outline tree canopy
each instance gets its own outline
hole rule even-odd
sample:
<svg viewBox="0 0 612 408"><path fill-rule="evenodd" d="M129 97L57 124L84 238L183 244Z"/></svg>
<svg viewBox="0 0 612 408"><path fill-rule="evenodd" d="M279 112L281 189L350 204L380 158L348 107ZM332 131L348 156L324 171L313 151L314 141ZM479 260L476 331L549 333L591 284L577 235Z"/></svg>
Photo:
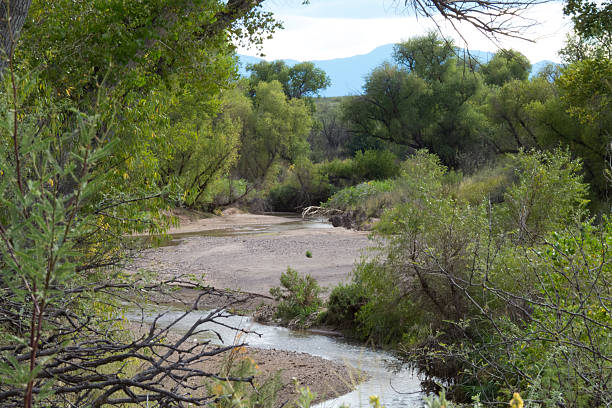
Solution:
<svg viewBox="0 0 612 408"><path fill-rule="evenodd" d="M316 67L312 62L304 62L289 66L283 60L279 60L272 62L262 61L256 64L250 64L246 66L247 70L251 72L250 80L253 91L261 81L266 82L277 81L281 84L286 95L290 98L303 98L316 96L322 90L326 88L330 85L330 80L326 73L321 69Z"/></svg>

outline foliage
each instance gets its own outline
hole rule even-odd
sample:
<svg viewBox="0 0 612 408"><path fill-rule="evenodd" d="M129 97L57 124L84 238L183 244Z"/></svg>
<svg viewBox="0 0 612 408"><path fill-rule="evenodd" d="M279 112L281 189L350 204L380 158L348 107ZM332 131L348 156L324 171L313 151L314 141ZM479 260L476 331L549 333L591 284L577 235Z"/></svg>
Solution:
<svg viewBox="0 0 612 408"><path fill-rule="evenodd" d="M562 97L568 104L568 110L570 114L577 117L583 123L596 121L607 116L609 121L610 111L612 107L612 79L612 59L608 58L600 58L598 59L588 59L576 62L565 69L558 81L559 86L565 91Z"/></svg>
<svg viewBox="0 0 612 408"><path fill-rule="evenodd" d="M347 210L354 210L365 204L368 200L376 197L383 193L385 193L393 191L395 184L392 180L386 180L384 181L371 181L359 184L355 186L348 187L341 190L334 194L325 204L326 207Z"/></svg>
<svg viewBox="0 0 612 408"><path fill-rule="evenodd" d="M287 97L292 99L295 98L304 98L316 96L320 90L327 88L330 84L330 80L324 71L317 67L311 62L304 62L296 64L292 66L287 66L283 60L279 60L272 62L262 61L256 64L251 64L247 65L246 69L251 72L250 83L253 95L257 94L257 85L261 82L269 82L276 81L280 82Z"/></svg>
<svg viewBox="0 0 612 408"><path fill-rule="evenodd" d="M256 45L278 26L269 13L261 11L258 2L183 1L147 0L130 2L107 0L94 2L61 0L53 3L34 1L22 34L16 57L26 69L37 68L48 94L32 95L32 99L49 97L56 100L70 101L81 111L94 115L97 85L104 79L108 99L121 108L113 128L121 147L107 161L107 171L115 176L114 189L117 195L129 191L132 185L140 185L148 195L161 188L170 187L173 203L195 206L212 182L224 175L236 159L238 146L237 131L228 119L216 120L220 107L219 93L232 85L236 72L234 48L229 39L252 41ZM109 126L106 112L114 112L111 106L98 111L103 128ZM68 109L60 113L68 117L72 114Z"/></svg>
<svg viewBox="0 0 612 408"><path fill-rule="evenodd" d="M356 327L356 315L360 308L365 304L367 300L360 285L353 283L347 284L340 284L332 289L327 304L327 311L325 315L325 323L337 326L343 328L351 328Z"/></svg>
<svg viewBox="0 0 612 408"><path fill-rule="evenodd" d="M217 120L220 90L229 86L236 70L230 36L256 39L277 25L268 13L257 11L259 2L104 1L33 2L15 55L10 55L10 72L3 76L0 106L0 289L2 301L0 397L3 405L31 407L34 402L50 407L65 402L80 406L123 405L148 400L167 406L207 401L208 395L191 395L188 382L215 374L197 370L178 375L177 353L185 364L198 364L215 353L185 342L204 322L213 322L218 313L201 319L176 341L163 341L168 331L153 324L142 336L126 333L119 299L141 298L135 294L162 289L162 283L126 273L119 267L125 260L125 235L147 232L154 234L164 230L168 223L160 214L168 198L175 203L186 197L184 186L212 163L176 162L177 157L192 151L215 163L230 158L222 148L235 152L237 132L228 120ZM233 162L229 160L195 180L199 191L188 191L196 197ZM184 164L188 175L181 179L173 166ZM159 381L163 378L172 378L172 384ZM124 296L132 288L134 296Z"/></svg>
<svg viewBox="0 0 612 408"><path fill-rule="evenodd" d="M261 183L269 176L269 170L280 161L292 163L299 158L308 154L309 148L306 139L311 127L311 119L310 112L304 101L297 99L288 100L282 90L281 83L274 81L269 83L261 82L257 85L250 117L243 122L243 130L238 171L244 178Z"/></svg>
<svg viewBox="0 0 612 408"><path fill-rule="evenodd" d="M315 108L313 128L309 137L309 142L311 146L313 161L318 162L340 158L344 158L350 155L347 145L350 139L350 135L347 126L341 121L341 107L343 98L339 97L333 98L317 98L314 100Z"/></svg>
<svg viewBox="0 0 612 408"><path fill-rule="evenodd" d="M480 98L482 80L478 74L469 69L468 63L456 57L453 45L441 39L434 32L424 36L411 39L396 46L394 55L397 65L386 63L374 70L366 79L363 94L347 100L344 106L344 118L349 124L357 139L375 138L388 143L404 146L410 153L425 147L439 155L446 164L457 164L460 154L465 154L477 142L484 117L474 106Z"/></svg>
<svg viewBox="0 0 612 408"><path fill-rule="evenodd" d="M214 398L214 402L209 406L217 408L222 408L239 407L243 408L254 407L274 407L277 402L277 394L281 390L282 386L279 372L269 378L265 379L263 384L258 384L254 378L259 368L255 361L246 354L247 351L244 346L232 350L225 357L222 369L220 371L220 378L212 380L207 386L208 392ZM252 382L236 381L232 381L231 378L251 378Z"/></svg>
<svg viewBox="0 0 612 408"><path fill-rule="evenodd" d="M450 386L453 398L466 401L478 393L486 401L510 397L507 386L530 390L530 399L567 402L574 406L599 405L608 380L600 374L609 370L609 345L604 334L610 325L608 313L598 307L609 299L606 253L600 229L586 223L575 229L573 222L584 214L586 188L579 175L580 166L564 150L550 153L522 152L512 158L507 166L516 170L500 202L491 202L486 195L469 203L458 197L454 186L446 182L446 170L435 156L421 153L403 163L404 175L395 182L403 199L384 214L376 229L380 238L382 255L363 262L355 269L351 292L360 294L365 300L353 317L346 315L346 322L363 337L382 343L400 343L408 363L414 366L428 378L441 380ZM587 318L571 320L574 312ZM593 318L596 309L601 311L600 317ZM347 288L340 288L337 293L349 292ZM573 384L562 391L561 384ZM586 383L591 391L582 393ZM351 303L336 298L335 303Z"/></svg>
<svg viewBox="0 0 612 408"><path fill-rule="evenodd" d="M469 176L464 176L454 184L456 198L460 201L466 202L472 205L477 205L481 203L484 197L494 203L501 203L504 199L504 194L509 186L512 184L512 171L507 164L500 163L495 166L481 169L477 172Z"/></svg>
<svg viewBox="0 0 612 408"><path fill-rule="evenodd" d="M276 186L271 188L268 197L268 202L271 208L277 211L289 211L294 212L310 205L317 205L329 197L331 189L327 176L323 172L323 168L302 157L289 167L283 181Z"/></svg>
<svg viewBox="0 0 612 408"><path fill-rule="evenodd" d="M513 80L523 81L527 80L531 69L531 65L529 61L524 55L517 51L513 50L502 49L497 52L489 62L481 67L481 71L484 76L485 82L491 85L503 86L504 84Z"/></svg>
<svg viewBox="0 0 612 408"><path fill-rule="evenodd" d="M126 331L122 310L127 300L142 304L142 293L163 290L164 284L140 274L128 274L119 267L123 259L124 235L145 230L155 233L165 227L155 222L159 215L141 210L141 201L155 197L142 197L141 186L135 183L120 194L114 193L115 173L107 171L107 162L122 146L107 117L84 114L75 109L66 117L67 105L57 106L52 98L36 100L36 109L27 109L30 94L45 88L39 78L21 77L12 70L3 83L11 91L2 93L0 132L0 286L2 315L0 329L0 404L8 406L53 406L68 400L76 406L116 406L148 400L168 406L177 406L186 402L201 404L208 396L189 394L186 379L198 380L215 374L197 370L185 378L184 367L176 364L179 353L185 365L197 364L226 350L211 351L186 341L205 323L212 323L220 314L214 313L200 319L176 340L168 342L168 327L160 328L154 323L139 335ZM97 104L102 109L109 106L101 90ZM170 383L161 381L163 377L177 379L182 369L181 380ZM189 284L177 278L174 283Z"/></svg>
<svg viewBox="0 0 612 408"><path fill-rule="evenodd" d="M399 173L399 166L397 163L397 158L392 152L376 150L367 150L364 152L358 151L353 159L354 163L354 174L362 180L382 180L396 177Z"/></svg>
<svg viewBox="0 0 612 408"><path fill-rule="evenodd" d="M270 288L270 294L279 302L277 306L276 316L286 322L293 320L297 320L297 325L304 325L310 316L318 311L322 303L320 297L321 289L315 279L311 275L300 276L297 271L291 268L287 268L287 271L281 274L280 280L281 286Z"/></svg>

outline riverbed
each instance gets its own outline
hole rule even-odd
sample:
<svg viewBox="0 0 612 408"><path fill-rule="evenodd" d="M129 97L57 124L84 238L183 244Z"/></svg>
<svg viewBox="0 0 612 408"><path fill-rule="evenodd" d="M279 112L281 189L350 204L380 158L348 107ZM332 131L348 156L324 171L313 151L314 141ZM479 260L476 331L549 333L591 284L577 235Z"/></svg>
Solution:
<svg viewBox="0 0 612 408"><path fill-rule="evenodd" d="M185 274L201 277L207 284L220 289L240 290L266 296L272 286L277 286L280 274L290 267L315 277L322 286L331 287L341 282L348 282L354 264L362 257L372 253L367 250L370 243L366 233L334 228L324 220L316 219L303 220L294 216L234 214L185 223L182 228L171 231L171 239L162 247L148 249L135 264L136 268L154 270L161 278ZM350 377L361 371L367 374L368 379L357 386L354 392L323 402L319 407L337 407L344 404L354 407L369 406L369 397L376 394L387 408L420 406L419 380L409 370L393 371L390 366L395 360L391 354L348 342L340 338L305 332L295 332L285 328L256 323L249 317L232 315L226 318L228 326L240 327L259 333L240 338L248 343L251 348L292 352L292 357L308 354L351 367L341 381L350 381L353 388L359 380ZM224 343L232 342L236 334L226 329L217 327L221 332ZM182 312L169 306L163 319L169 321ZM186 329L202 312L195 312L181 323ZM306 257L306 250L313 256ZM153 312L146 314L151 319Z"/></svg>

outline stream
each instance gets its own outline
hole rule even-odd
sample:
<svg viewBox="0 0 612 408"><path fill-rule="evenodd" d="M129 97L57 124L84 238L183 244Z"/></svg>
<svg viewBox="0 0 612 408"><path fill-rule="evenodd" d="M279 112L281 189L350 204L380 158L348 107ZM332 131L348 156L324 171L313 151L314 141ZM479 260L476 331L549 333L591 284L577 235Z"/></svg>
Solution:
<svg viewBox="0 0 612 408"><path fill-rule="evenodd" d="M282 350L309 354L323 358L340 362L367 373L369 379L357 386L355 390L338 398L319 403L316 407L338 407L345 404L351 407L369 407L369 396L378 395L382 404L387 408L414 407L421 407L422 395L420 391L420 380L409 370L405 368L396 373L388 366L397 360L389 353L349 342L344 339L306 332L293 331L283 327L264 325L255 322L249 317L231 315L217 320L230 326L254 332L259 334L241 334L240 341L248 343L250 347ZM174 235L164 244L174 246L191 236L198 235L232 237L242 237L255 234L271 234L298 229L324 229L333 228L327 221L319 219L305 219L297 218L293 221L276 224L260 224ZM222 343L213 333L203 333L199 335L199 340L211 340L219 344L233 344L237 334L236 330L212 324L201 328L213 329L222 336ZM174 329L180 331L187 330L200 317L208 313L204 311L195 311L181 321ZM184 312L180 310L169 308L158 322L160 326L171 323ZM144 321L151 322L162 310L145 310ZM140 320L140 313L128 317L128 319Z"/></svg>

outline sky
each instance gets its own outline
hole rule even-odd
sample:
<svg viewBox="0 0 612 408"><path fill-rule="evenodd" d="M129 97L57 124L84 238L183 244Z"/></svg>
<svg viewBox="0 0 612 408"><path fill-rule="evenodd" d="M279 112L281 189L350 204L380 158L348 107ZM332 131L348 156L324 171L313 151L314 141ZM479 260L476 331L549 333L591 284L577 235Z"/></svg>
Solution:
<svg viewBox="0 0 612 408"><path fill-rule="evenodd" d="M285 59L293 59L302 61L340 58L367 53L379 46L391 43L396 43L414 36L421 35L432 29L436 29L436 23L429 19L408 14L398 4L404 3L393 0L311 0L309 5L303 5L301 0L265 0L264 9L274 12L276 18L283 22L285 28L275 33L274 38L264 42L262 50L239 48L238 52L246 55L259 56L262 52L266 60ZM534 42L517 39L503 39L496 43L466 24L457 25L459 33L441 18L436 20L442 34L453 39L458 46L474 50L495 52L499 47L516 49L523 53L533 62L548 60L559 62L558 50L562 48L567 33L571 31L571 22L562 16L563 2L551 2L531 7L523 16L537 23L522 33L522 37L531 38ZM515 25L522 25L528 20L515 20Z"/></svg>

